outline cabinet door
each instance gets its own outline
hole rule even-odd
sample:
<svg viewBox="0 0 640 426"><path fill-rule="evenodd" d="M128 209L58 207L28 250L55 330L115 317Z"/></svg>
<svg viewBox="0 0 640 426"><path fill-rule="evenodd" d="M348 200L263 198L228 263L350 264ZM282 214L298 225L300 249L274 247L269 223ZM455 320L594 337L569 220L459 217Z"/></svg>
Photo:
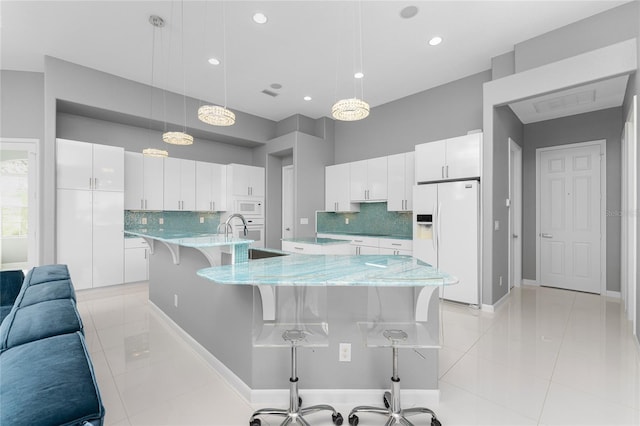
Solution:
<svg viewBox="0 0 640 426"><path fill-rule="evenodd" d="M124 177L124 210L144 210L144 195L143 190L144 186L143 181L143 156L141 153L125 152L124 157L124 166L125 170Z"/></svg>
<svg viewBox="0 0 640 426"><path fill-rule="evenodd" d="M70 189L93 189L93 172L92 167L93 157L92 144L83 142L61 139L57 139L56 148L56 184L57 188Z"/></svg>
<svg viewBox="0 0 640 426"><path fill-rule="evenodd" d="M143 181L144 209L149 210L158 211L163 210L164 202L164 184L163 180L164 168L164 159L160 158L143 156Z"/></svg>
<svg viewBox="0 0 640 426"><path fill-rule="evenodd" d="M413 211L413 187L415 180L415 154L413 151L405 153L405 192L405 206L404 210L409 211Z"/></svg>
<svg viewBox="0 0 640 426"><path fill-rule="evenodd" d="M367 192L368 188L367 181L367 160L358 161L349 163L350 177L349 175L350 200L354 202L367 200Z"/></svg>
<svg viewBox="0 0 640 426"><path fill-rule="evenodd" d="M345 181L340 181L343 174L344 166L346 165L334 165L325 167L325 211L337 211L337 204L340 198L340 193L346 185ZM347 173L349 170L347 167Z"/></svg>
<svg viewBox="0 0 640 426"><path fill-rule="evenodd" d="M93 287L121 284L123 283L124 255L124 216L123 212L124 202L124 196L123 192L93 191L93 242L92 246L93 264Z"/></svg>
<svg viewBox="0 0 640 426"><path fill-rule="evenodd" d="M446 149L446 170L448 179L455 179L473 177L480 177L480 150L482 134L476 133L447 140Z"/></svg>
<svg viewBox="0 0 640 426"><path fill-rule="evenodd" d="M264 197L265 193L265 169L261 167L250 167L249 170L250 180L249 184L250 188L250 195Z"/></svg>
<svg viewBox="0 0 640 426"><path fill-rule="evenodd" d="M227 173L226 166L221 164L211 163L212 167L212 199L213 211L224 211L228 210L227 201Z"/></svg>
<svg viewBox="0 0 640 426"><path fill-rule="evenodd" d="M197 161L195 170L196 174L196 204L195 211L214 211L212 195L214 183L213 172L213 164L211 163Z"/></svg>
<svg viewBox="0 0 640 426"><path fill-rule="evenodd" d="M250 172L245 165L236 164L232 164L227 166L228 173L227 174L228 180L228 184L231 188L231 193L235 196L250 196L250 189Z"/></svg>
<svg viewBox="0 0 640 426"><path fill-rule="evenodd" d="M387 167L388 169L387 161L387 157L380 157L372 159L366 161L367 167L367 200L383 201L387 200Z"/></svg>
<svg viewBox="0 0 640 426"><path fill-rule="evenodd" d="M83 190L58 189L56 195L57 224L56 229L56 263L67 264L76 290L92 288L92 273L93 263L92 248L93 222L92 215L93 191ZM123 216L122 210L119 216Z"/></svg>
<svg viewBox="0 0 640 426"><path fill-rule="evenodd" d="M181 209L181 196L180 192L181 188L181 183L180 179L181 175L181 160L174 158L164 158L164 206L163 210L168 211L177 211Z"/></svg>
<svg viewBox="0 0 640 426"><path fill-rule="evenodd" d="M446 140L442 140L416 145L415 150L415 183L441 180L445 178L444 170L445 166Z"/></svg>
<svg viewBox="0 0 640 426"><path fill-rule="evenodd" d="M124 267L124 283L143 281L148 280L148 252L146 248L139 247L141 248L128 248L124 250L125 254Z"/></svg>
<svg viewBox="0 0 640 426"><path fill-rule="evenodd" d="M180 186L181 206L181 210L188 211L194 211L195 209L196 190L195 161L182 159L180 162Z"/></svg>
<svg viewBox="0 0 640 426"><path fill-rule="evenodd" d="M400 211L404 210L405 194L405 154L390 155L387 160L388 164L387 177L388 186L387 209L389 211Z"/></svg>
<svg viewBox="0 0 640 426"><path fill-rule="evenodd" d="M124 148L95 144L93 144L93 168L94 190L107 191L124 191Z"/></svg>

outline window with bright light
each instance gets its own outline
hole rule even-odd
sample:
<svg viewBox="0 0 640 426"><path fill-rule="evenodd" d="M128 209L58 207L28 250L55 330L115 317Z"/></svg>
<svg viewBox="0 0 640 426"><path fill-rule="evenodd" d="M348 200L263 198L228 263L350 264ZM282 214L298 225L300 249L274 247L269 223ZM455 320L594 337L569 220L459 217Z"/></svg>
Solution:
<svg viewBox="0 0 640 426"><path fill-rule="evenodd" d="M1 215L0 219L2 236L3 238L12 237L26 237L28 230L28 162L27 158L10 158L18 156L26 156L26 152L22 151L9 151L3 150L0 165L0 185Z"/></svg>

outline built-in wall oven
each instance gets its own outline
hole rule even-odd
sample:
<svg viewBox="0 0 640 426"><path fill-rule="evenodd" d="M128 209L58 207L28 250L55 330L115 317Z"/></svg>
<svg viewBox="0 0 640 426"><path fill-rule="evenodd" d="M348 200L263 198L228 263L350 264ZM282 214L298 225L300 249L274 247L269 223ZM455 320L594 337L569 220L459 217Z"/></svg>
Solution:
<svg viewBox="0 0 640 426"><path fill-rule="evenodd" d="M265 232L264 219L254 219L245 217L247 224L247 236L244 235L244 225L240 219L236 219L232 221L233 237L249 239L254 241L251 245L251 247L264 248L265 240Z"/></svg>

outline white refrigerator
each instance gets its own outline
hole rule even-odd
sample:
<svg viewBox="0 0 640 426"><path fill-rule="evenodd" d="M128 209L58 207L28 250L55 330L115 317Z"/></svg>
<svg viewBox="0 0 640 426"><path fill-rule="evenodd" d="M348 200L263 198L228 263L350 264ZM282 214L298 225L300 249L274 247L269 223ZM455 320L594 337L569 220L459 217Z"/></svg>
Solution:
<svg viewBox="0 0 640 426"><path fill-rule="evenodd" d="M414 206L413 211L413 256L434 266L440 270L458 278L459 284L443 287L441 297L444 299L474 305L480 305L479 272L479 183L476 179L429 184L415 185L413 195Z"/></svg>

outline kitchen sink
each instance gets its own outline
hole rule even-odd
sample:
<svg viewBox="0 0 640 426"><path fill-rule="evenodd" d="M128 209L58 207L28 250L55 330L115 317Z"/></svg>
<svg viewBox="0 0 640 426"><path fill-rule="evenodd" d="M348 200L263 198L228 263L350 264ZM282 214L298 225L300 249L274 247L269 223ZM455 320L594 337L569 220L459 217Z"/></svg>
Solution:
<svg viewBox="0 0 640 426"><path fill-rule="evenodd" d="M250 260L261 259L281 256L285 256L288 254L273 250L268 250L253 248L249 248L248 255Z"/></svg>

